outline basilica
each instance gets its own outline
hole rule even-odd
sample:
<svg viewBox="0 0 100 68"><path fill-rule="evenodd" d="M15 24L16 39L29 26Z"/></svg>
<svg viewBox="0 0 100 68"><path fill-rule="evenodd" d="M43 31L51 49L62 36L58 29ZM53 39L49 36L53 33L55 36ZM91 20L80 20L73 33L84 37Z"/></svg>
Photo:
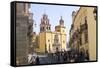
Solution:
<svg viewBox="0 0 100 68"><path fill-rule="evenodd" d="M40 27L40 31L38 36L36 35L38 39L36 42L37 42L37 46L39 47L35 48L35 51L38 53L55 53L57 51L62 51L66 50L66 43L67 45L66 38L66 27L64 25L64 21L61 16L61 19L59 21L59 25L55 26L55 31L51 31L51 26L52 26L49 21L48 16L49 15L43 14L42 18L41 19Z"/></svg>

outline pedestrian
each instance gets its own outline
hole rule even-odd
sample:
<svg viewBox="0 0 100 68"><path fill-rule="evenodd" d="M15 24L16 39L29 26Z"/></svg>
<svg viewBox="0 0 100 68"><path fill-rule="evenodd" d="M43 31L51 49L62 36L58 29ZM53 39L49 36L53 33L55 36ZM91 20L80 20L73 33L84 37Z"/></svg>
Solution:
<svg viewBox="0 0 100 68"><path fill-rule="evenodd" d="M85 56L84 52L81 51L79 55L79 61L81 62L85 61Z"/></svg>
<svg viewBox="0 0 100 68"><path fill-rule="evenodd" d="M37 55L36 59L36 63L37 65L40 64L39 57Z"/></svg>
<svg viewBox="0 0 100 68"><path fill-rule="evenodd" d="M78 54L76 52L75 57L75 62L78 62L79 58L78 60Z"/></svg>
<svg viewBox="0 0 100 68"><path fill-rule="evenodd" d="M67 62L67 53L68 52L64 51L63 59L64 63Z"/></svg>
<svg viewBox="0 0 100 68"><path fill-rule="evenodd" d="M86 61L89 61L89 55L88 50L86 50L85 57Z"/></svg>
<svg viewBox="0 0 100 68"><path fill-rule="evenodd" d="M30 64L31 66L32 62L32 54L28 54L28 64Z"/></svg>
<svg viewBox="0 0 100 68"><path fill-rule="evenodd" d="M37 54L34 52L33 51L32 58L32 63L35 64L36 64L36 60Z"/></svg>

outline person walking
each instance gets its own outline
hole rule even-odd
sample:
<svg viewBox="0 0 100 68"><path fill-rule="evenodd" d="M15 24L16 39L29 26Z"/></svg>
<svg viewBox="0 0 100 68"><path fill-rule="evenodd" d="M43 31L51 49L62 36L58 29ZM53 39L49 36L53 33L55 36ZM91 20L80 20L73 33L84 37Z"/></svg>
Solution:
<svg viewBox="0 0 100 68"><path fill-rule="evenodd" d="M32 54L28 54L28 64L31 65L33 64L33 58Z"/></svg>
<svg viewBox="0 0 100 68"><path fill-rule="evenodd" d="M37 55L36 59L36 63L37 65L40 64L39 57Z"/></svg>

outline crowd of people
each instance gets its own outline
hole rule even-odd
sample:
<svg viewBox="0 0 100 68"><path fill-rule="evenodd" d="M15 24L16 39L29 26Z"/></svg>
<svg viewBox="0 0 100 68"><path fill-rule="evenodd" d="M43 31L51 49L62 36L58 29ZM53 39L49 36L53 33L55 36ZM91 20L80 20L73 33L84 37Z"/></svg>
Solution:
<svg viewBox="0 0 100 68"><path fill-rule="evenodd" d="M56 58L59 64L61 60L62 61L64 61L60 63L73 62L80 62L89 61L89 56L88 51L84 52L82 51L78 52L74 51L63 51L59 52L60 51L57 52L52 54L52 57L56 56Z"/></svg>
<svg viewBox="0 0 100 68"><path fill-rule="evenodd" d="M88 51L84 52L80 51L82 52L70 51L58 51L55 53L48 53L48 56L44 58L48 59L48 62L50 59L52 64L53 62L56 61L56 63L62 63L75 62L80 62L89 61L89 56ZM32 65L36 64L36 65L40 64L41 60L40 62L40 57L38 56L34 53L33 54L29 54L28 57L28 63ZM53 61L51 60L55 60Z"/></svg>

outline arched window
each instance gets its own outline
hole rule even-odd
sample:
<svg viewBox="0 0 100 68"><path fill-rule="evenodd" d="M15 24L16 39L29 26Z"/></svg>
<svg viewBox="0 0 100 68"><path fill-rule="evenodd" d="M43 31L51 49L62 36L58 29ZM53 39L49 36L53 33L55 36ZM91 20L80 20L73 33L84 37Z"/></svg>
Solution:
<svg viewBox="0 0 100 68"><path fill-rule="evenodd" d="M50 47L50 43L49 46L49 53L51 51Z"/></svg>
<svg viewBox="0 0 100 68"><path fill-rule="evenodd" d="M49 29L50 31L50 26Z"/></svg>
<svg viewBox="0 0 100 68"><path fill-rule="evenodd" d="M43 32L44 31L44 27L42 27Z"/></svg>
<svg viewBox="0 0 100 68"><path fill-rule="evenodd" d="M89 42L88 41L88 31L85 31L84 35L85 39L85 43Z"/></svg>
<svg viewBox="0 0 100 68"><path fill-rule="evenodd" d="M45 28L48 30L48 27Z"/></svg>

